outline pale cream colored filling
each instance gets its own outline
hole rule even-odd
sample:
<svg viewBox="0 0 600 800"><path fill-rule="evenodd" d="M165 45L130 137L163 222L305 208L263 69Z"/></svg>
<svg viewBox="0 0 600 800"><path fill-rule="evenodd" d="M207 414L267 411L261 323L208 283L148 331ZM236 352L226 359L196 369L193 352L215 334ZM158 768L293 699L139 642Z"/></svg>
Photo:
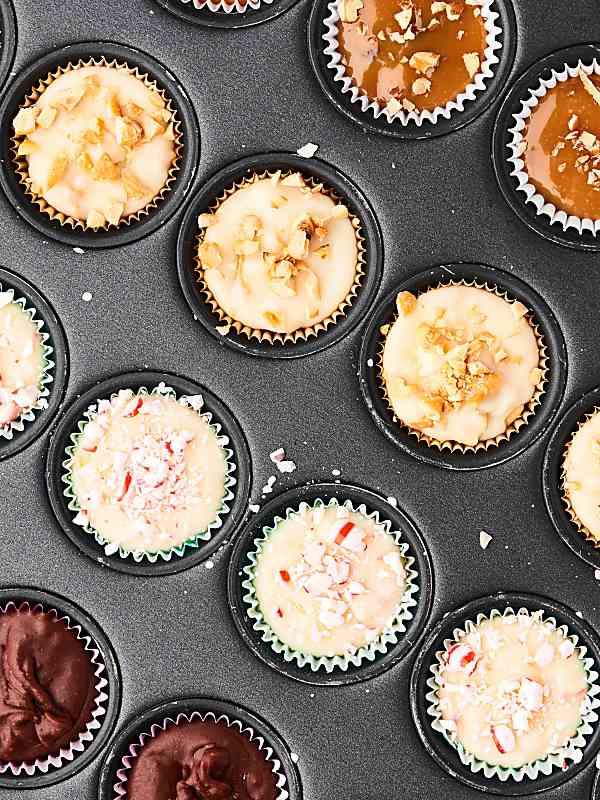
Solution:
<svg viewBox="0 0 600 800"><path fill-rule="evenodd" d="M91 66L72 70L55 79L32 107L21 110L14 121L15 135L22 137L19 154L27 157L32 190L43 197L54 209L76 219L86 221L89 227L98 228L107 223L118 224L120 219L139 211L158 195L165 184L175 156L172 116L159 92L150 88L125 69Z"/></svg>
<svg viewBox="0 0 600 800"><path fill-rule="evenodd" d="M577 430L567 451L565 462L565 488L576 516L595 538L600 539L600 415L595 414Z"/></svg>
<svg viewBox="0 0 600 800"><path fill-rule="evenodd" d="M514 420L520 417L541 381L540 356L535 334L526 317L527 310L521 303L508 301L489 291L468 286L449 286L430 290L416 298L407 291L398 296L398 316L386 338L383 360L383 373L389 399L400 421L436 440L456 442L472 446L502 434Z"/></svg>
<svg viewBox="0 0 600 800"><path fill-rule="evenodd" d="M0 293L0 428L8 425L38 401L40 393L39 387L43 372L43 345L37 326L19 305L11 301L13 295L8 292Z"/></svg>
<svg viewBox="0 0 600 800"><path fill-rule="evenodd" d="M205 230L203 243L199 246L199 257L204 270L204 278L218 305L232 318L253 329L287 333L312 326L330 317L346 298L355 280L358 253L356 233L345 206L337 204L328 196L305 185L302 176L295 174L281 179L277 176L262 179L238 189L221 204L214 215L202 214L200 224Z"/></svg>
<svg viewBox="0 0 600 800"><path fill-rule="evenodd" d="M583 665L570 641L548 624L523 615L511 615L485 621L459 641L457 649L450 648L447 654L447 664L443 672L444 685L439 691L439 708L449 735L461 742L467 752L488 763L508 767L518 767L541 759L565 746L576 731L587 695L587 682Z"/></svg>
<svg viewBox="0 0 600 800"><path fill-rule="evenodd" d="M72 476L75 495L82 510L75 520L81 525L90 524L104 539L129 551L153 552L170 549L203 532L215 521L225 495L226 455L214 430L195 410L168 397L135 395L129 391L123 391L110 403L102 401L73 454Z"/></svg>
<svg viewBox="0 0 600 800"><path fill-rule="evenodd" d="M399 546L383 527L364 515L343 508L327 507L298 512L278 525L262 547L256 571L255 587L260 609L266 621L279 638L294 650L319 656L331 656L351 653L377 638L392 622L399 610L406 588L406 574Z"/></svg>

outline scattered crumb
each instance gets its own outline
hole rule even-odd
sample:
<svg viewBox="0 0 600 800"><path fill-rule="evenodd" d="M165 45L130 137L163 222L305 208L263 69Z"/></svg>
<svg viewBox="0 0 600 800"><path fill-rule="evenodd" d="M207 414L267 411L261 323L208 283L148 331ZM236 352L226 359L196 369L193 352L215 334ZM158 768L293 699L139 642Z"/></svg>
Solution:
<svg viewBox="0 0 600 800"><path fill-rule="evenodd" d="M214 562L213 562L209 560L209 561L206 562L205 567L208 570L210 570L214 568Z"/></svg>
<svg viewBox="0 0 600 800"><path fill-rule="evenodd" d="M576 616L583 619L583 613L580 611L576 611Z"/></svg>
<svg viewBox="0 0 600 800"><path fill-rule="evenodd" d="M249 506L249 510L253 513L257 513L259 512L261 507L260 506L259 504L254 504L250 503Z"/></svg>
<svg viewBox="0 0 600 800"><path fill-rule="evenodd" d="M273 475L268 478L268 480L264 487L263 485L262 491L263 496L264 495L272 493L273 487L276 481L276 476Z"/></svg>
<svg viewBox="0 0 600 800"><path fill-rule="evenodd" d="M291 752L290 755L291 759L293 762L294 763L298 763L299 759L299 755L294 752Z"/></svg>
<svg viewBox="0 0 600 800"><path fill-rule="evenodd" d="M485 550L493 539L491 535L485 531L481 530L479 536L479 542L482 549Z"/></svg>
<svg viewBox="0 0 600 800"><path fill-rule="evenodd" d="M332 475L336 477L340 476L341 475L341 471L338 469L333 469L332 471Z"/></svg>
<svg viewBox="0 0 600 800"><path fill-rule="evenodd" d="M390 505L395 508L397 508L398 504L398 502L396 498L392 496L390 496L386 498L386 499L389 505Z"/></svg>
<svg viewBox="0 0 600 800"><path fill-rule="evenodd" d="M226 336L229 333L230 329L230 325L225 325L223 326L218 326L215 328L218 333L222 336Z"/></svg>
<svg viewBox="0 0 600 800"><path fill-rule="evenodd" d="M74 253L79 254L84 254L85 252L82 248L78 247L74 247L73 250Z"/></svg>
<svg viewBox="0 0 600 800"><path fill-rule="evenodd" d="M304 158L311 158L315 155L319 148L319 146L310 142L305 145L301 147L296 151L298 155Z"/></svg>
<svg viewBox="0 0 600 800"><path fill-rule="evenodd" d="M370 368L372 368L374 365L373 359L371 358L370 357L367 361L367 366Z"/></svg>
<svg viewBox="0 0 600 800"><path fill-rule="evenodd" d="M600 580L600 569L596 569L594 573L594 576L596 580Z"/></svg>
<svg viewBox="0 0 600 800"><path fill-rule="evenodd" d="M280 473L290 473L295 471L296 467L296 463L290 460L286 460L286 456L284 448L281 447L270 454L270 459L277 467Z"/></svg>
<svg viewBox="0 0 600 800"><path fill-rule="evenodd" d="M91 292L87 291L85 292L84 292L82 296L82 300L87 303L91 301L93 296Z"/></svg>

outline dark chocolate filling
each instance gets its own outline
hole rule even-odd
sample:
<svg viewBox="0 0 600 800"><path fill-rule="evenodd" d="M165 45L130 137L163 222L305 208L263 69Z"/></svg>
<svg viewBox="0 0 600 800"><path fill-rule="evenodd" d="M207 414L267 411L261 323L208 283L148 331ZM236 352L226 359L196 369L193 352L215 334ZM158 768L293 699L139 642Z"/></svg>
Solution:
<svg viewBox="0 0 600 800"><path fill-rule="evenodd" d="M254 743L234 729L223 723L195 721L172 726L146 742L135 761L128 781L127 800L275 800L277 792L272 766Z"/></svg>
<svg viewBox="0 0 600 800"><path fill-rule="evenodd" d="M96 694L94 668L89 655L75 635L52 615L39 611L13 610L0 615L0 760L4 762L30 762L57 754L83 731L92 714Z"/></svg>

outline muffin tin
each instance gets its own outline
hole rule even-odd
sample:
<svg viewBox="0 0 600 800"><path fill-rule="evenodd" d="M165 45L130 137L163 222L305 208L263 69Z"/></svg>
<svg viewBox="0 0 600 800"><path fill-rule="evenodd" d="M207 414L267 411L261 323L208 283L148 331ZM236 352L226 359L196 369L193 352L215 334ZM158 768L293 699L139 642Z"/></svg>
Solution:
<svg viewBox="0 0 600 800"><path fill-rule="evenodd" d="M93 0L67 16L60 1L4 0L1 9L0 79L5 71L2 126L5 142L10 105L28 89L27 69L63 51L69 59L81 48L121 48L145 59L189 112L189 173L168 213L153 215L132 245L82 234L75 241L34 222L24 197L0 194L1 266L43 294L57 320L66 387L41 431L21 451L1 460L3 585L55 594L91 614L115 655L116 675L122 674L122 703L111 742L104 741L91 761L53 776L61 783L37 788L0 784L0 800L110 800L115 759L127 736L168 703L219 710L223 704L266 724L298 799L311 800L406 796L476 800L488 788L459 781L428 753L413 722L411 674L430 634L448 613L480 597L531 592L537 602L561 606L593 641L600 624L595 564L586 563L564 546L544 505L543 459L571 404L600 382L597 353L598 257L592 252L576 252L537 235L520 221L499 192L490 158L493 126L516 78L554 49L600 39L600 22L594 0L548 5L541 19L538 4L497 0L509 20L501 81L456 119L460 127L431 131L426 142L381 136L364 121L354 124L327 99L311 65L317 55L313 26L323 2L277 0L245 18L195 13L189 25L190 5L176 0ZM378 430L360 394L368 321L403 283L422 273L452 264L490 265L516 294L524 284L549 316L559 352L551 413L519 450L485 469L438 469L398 447ZM209 333L197 307L190 308L180 282L182 244L193 234L194 205L216 175L282 152L309 170L325 169L356 192L357 206L368 209L382 269L354 323L336 332L335 340L295 358L254 358ZM251 532L262 516L292 493L317 491L321 483L340 496L359 489L416 532L432 565L431 606L405 651L384 667L343 686L295 680L268 665L248 647L234 617L235 562ZM148 569L141 576L95 551L84 552L84 532L63 530L56 472L70 412L97 397L99 382L146 371L202 387L242 435L240 449L249 452L247 478L235 525L210 549L176 563L181 571ZM557 775L556 781L530 787L550 800L588 800L596 777L591 749L586 764ZM298 469L282 476L268 456L281 445ZM315 158L302 160L294 153L309 141L320 146ZM19 26L16 38L9 35L11 4ZM482 529L493 537L485 552L478 542ZM14 67L10 67L10 41L18 42ZM515 786L496 787L508 797Z"/></svg>

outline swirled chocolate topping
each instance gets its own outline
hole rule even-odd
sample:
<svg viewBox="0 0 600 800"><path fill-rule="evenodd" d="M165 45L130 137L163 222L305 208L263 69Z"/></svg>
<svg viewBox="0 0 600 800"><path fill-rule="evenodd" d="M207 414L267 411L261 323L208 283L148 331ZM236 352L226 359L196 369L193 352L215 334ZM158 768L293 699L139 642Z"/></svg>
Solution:
<svg viewBox="0 0 600 800"><path fill-rule="evenodd" d="M53 616L41 611L15 609L0 615L0 760L4 762L29 762L55 754L78 736L90 719L96 694L93 665L82 644L70 630Z"/></svg>
<svg viewBox="0 0 600 800"><path fill-rule="evenodd" d="M146 742L135 761L128 782L127 800L275 800L277 791L272 767L253 743L233 728L221 723L200 720L174 725Z"/></svg>

